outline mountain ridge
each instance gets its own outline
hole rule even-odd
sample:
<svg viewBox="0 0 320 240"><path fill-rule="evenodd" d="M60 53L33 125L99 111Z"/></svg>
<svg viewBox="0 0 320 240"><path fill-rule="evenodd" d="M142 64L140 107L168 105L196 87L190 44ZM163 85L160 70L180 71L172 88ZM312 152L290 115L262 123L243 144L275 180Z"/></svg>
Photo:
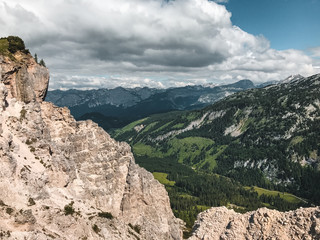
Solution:
<svg viewBox="0 0 320 240"><path fill-rule="evenodd" d="M319 152L320 140L317 135L320 118L319 82L320 74L287 83L268 86L261 89L252 89L234 94L221 100L216 103L201 110L177 113L170 113L152 116L132 124L120 130L114 132L115 139L128 140L133 147L135 154L145 154L141 152L142 146L150 147L150 151L157 152L162 156L168 156L176 151L181 162L200 170L211 171L239 180L244 184L251 185L255 183L263 187L275 187L281 189L281 186L316 202L320 192L306 182L311 181L316 182L320 180L318 170L320 161ZM211 147L209 152L198 145L199 150L203 156L191 154L191 159L186 159L181 150L173 149L170 153L165 150L173 146L174 142L193 137L202 137ZM133 128L141 125L139 133ZM161 143L162 148L156 146Z"/></svg>
<svg viewBox="0 0 320 240"><path fill-rule="evenodd" d="M128 123L151 114L159 113L177 110L197 109L205 106L235 92L254 87L254 84L249 80L242 80L235 83L213 87L191 86L163 89L145 88L133 88L131 89L119 87L114 89L102 89L82 91L83 90L70 90L64 91L56 90L48 92L46 100L50 101L59 106L68 106L75 118L81 120L94 118L105 130L121 127ZM108 122L108 117L114 119ZM100 114L102 118L96 118Z"/></svg>

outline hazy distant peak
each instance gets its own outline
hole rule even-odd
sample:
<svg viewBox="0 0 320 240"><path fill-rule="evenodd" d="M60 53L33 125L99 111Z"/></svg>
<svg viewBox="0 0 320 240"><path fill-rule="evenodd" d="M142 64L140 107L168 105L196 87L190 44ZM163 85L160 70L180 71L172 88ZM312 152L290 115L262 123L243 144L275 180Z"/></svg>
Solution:
<svg viewBox="0 0 320 240"><path fill-rule="evenodd" d="M212 83L208 83L201 85L204 87L213 88L221 85L222 84Z"/></svg>
<svg viewBox="0 0 320 240"><path fill-rule="evenodd" d="M298 74L294 75L291 75L285 79L280 81L279 84L292 82L297 81L298 81L304 78L302 75Z"/></svg>

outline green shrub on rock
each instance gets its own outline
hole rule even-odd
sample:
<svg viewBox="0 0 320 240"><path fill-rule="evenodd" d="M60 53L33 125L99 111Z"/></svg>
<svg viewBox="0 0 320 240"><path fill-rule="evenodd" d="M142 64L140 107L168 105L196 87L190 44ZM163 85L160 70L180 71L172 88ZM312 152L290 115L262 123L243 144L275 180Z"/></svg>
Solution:
<svg viewBox="0 0 320 240"><path fill-rule="evenodd" d="M65 204L64 211L66 216L68 215L72 215L76 212L75 211L73 207L74 202L72 201L70 204L66 205Z"/></svg>
<svg viewBox="0 0 320 240"><path fill-rule="evenodd" d="M15 53L18 51L21 51L25 53L29 53L29 50L27 49L25 49L25 45L23 40L20 38L16 36L8 36L7 39L9 43L8 49L10 53L14 54Z"/></svg>

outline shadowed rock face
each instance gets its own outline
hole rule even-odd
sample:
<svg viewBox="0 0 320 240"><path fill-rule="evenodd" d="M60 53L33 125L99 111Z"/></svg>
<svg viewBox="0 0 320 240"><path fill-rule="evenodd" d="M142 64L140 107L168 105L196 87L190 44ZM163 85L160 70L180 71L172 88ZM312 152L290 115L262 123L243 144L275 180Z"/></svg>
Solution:
<svg viewBox="0 0 320 240"><path fill-rule="evenodd" d="M27 103L34 101L38 101L41 102L44 98L46 94L48 88L49 78L49 72L47 68L37 64L31 55L18 52L14 55L15 59L13 60L6 56L0 56L0 82L4 83L8 90L8 97L15 98L19 101Z"/></svg>
<svg viewBox="0 0 320 240"><path fill-rule="evenodd" d="M169 197L164 187L153 178L152 174L136 165L129 144L118 142L111 138L105 131L92 121L76 122L67 108L59 108L50 103L42 101L46 92L49 78L47 69L36 64L30 55L15 55L17 61L13 61L6 57L0 57L0 70L1 74L0 93L0 239L144 239L181 239L182 233L182 221L175 218L170 207Z"/></svg>
<svg viewBox="0 0 320 240"><path fill-rule="evenodd" d="M314 208L298 209L294 211L285 212L281 212L264 208L255 211L242 214L237 213L224 207L220 207L218 208L212 208L204 212L200 213L194 227L194 232L190 240L195 240L236 239L240 240L245 239L249 240L258 239L274 239L283 240L304 239L309 240L316 239L320 239L320 208Z"/></svg>

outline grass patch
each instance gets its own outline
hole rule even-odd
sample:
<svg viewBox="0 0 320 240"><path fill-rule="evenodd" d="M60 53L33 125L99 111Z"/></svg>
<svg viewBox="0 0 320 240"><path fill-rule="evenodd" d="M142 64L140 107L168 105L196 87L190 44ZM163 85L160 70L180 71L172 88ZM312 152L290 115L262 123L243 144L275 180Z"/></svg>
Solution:
<svg viewBox="0 0 320 240"><path fill-rule="evenodd" d="M190 112L190 114L189 112L185 118L190 121L196 120L199 116L199 114L198 113Z"/></svg>
<svg viewBox="0 0 320 240"><path fill-rule="evenodd" d="M174 186L175 185L175 181L171 181L167 179L168 174L166 173L157 172L153 172L153 175L155 179L156 179L162 184L170 186Z"/></svg>
<svg viewBox="0 0 320 240"><path fill-rule="evenodd" d="M168 152L168 155L176 155L179 163L186 163L192 165L196 164L203 161L208 157L209 153L210 146L214 145L214 141L210 139L199 137L186 137L188 138L179 139L175 138L170 141L169 144L171 145Z"/></svg>
<svg viewBox="0 0 320 240"><path fill-rule="evenodd" d="M218 147L218 152L214 155L215 157L215 159L219 157L226 149L228 146L229 145L222 145Z"/></svg>
<svg viewBox="0 0 320 240"><path fill-rule="evenodd" d="M213 170L217 165L216 159L223 153L228 146L226 145L220 145L216 150L217 152L213 155L211 156L210 154L200 165L196 167L198 168L203 168L211 170Z"/></svg>
<svg viewBox="0 0 320 240"><path fill-rule="evenodd" d="M8 50L9 46L9 43L7 39L3 38L1 39L0 40L0 54L5 55L6 55L10 52Z"/></svg>
<svg viewBox="0 0 320 240"><path fill-rule="evenodd" d="M246 118L242 125L241 130L242 133L246 131L251 123L254 122L254 119L250 118L247 119Z"/></svg>
<svg viewBox="0 0 320 240"><path fill-rule="evenodd" d="M316 150L312 151L311 151L309 156L311 157L309 158L316 159L318 158L318 153L317 155L318 151Z"/></svg>
<svg viewBox="0 0 320 240"><path fill-rule="evenodd" d="M151 123L144 128L141 132L142 133L143 133L147 132L155 126L158 122L154 122L152 123Z"/></svg>
<svg viewBox="0 0 320 240"><path fill-rule="evenodd" d="M154 134L156 132L158 132L164 129L169 126L172 122L173 121L169 122L163 125L154 131L153 130Z"/></svg>
<svg viewBox="0 0 320 240"><path fill-rule="evenodd" d="M263 205L267 208L271 208L269 209L273 208L269 203L263 203Z"/></svg>
<svg viewBox="0 0 320 240"><path fill-rule="evenodd" d="M169 141L167 145L162 149L158 149L152 146L144 144L140 142L134 145L133 146L133 151L136 156L146 156L150 158L164 158L171 157L178 160L178 162L193 166L194 168L199 169L213 170L217 165L216 159L220 156L227 147L226 145L221 146L213 148L215 142L211 139L199 137L188 137L181 139L175 138Z"/></svg>
<svg viewBox="0 0 320 240"><path fill-rule="evenodd" d="M196 197L186 193L182 193L178 195L180 196L179 197L190 199L196 200L200 198L198 197Z"/></svg>
<svg viewBox="0 0 320 240"><path fill-rule="evenodd" d="M185 124L184 123L180 123L178 124L177 124L173 126L172 125L172 129L179 129L183 128Z"/></svg>
<svg viewBox="0 0 320 240"><path fill-rule="evenodd" d="M194 167L198 169L202 168L210 170L213 170L217 165L217 163L215 159L218 157L215 156L207 156L204 161L200 162L201 163L194 166Z"/></svg>
<svg viewBox="0 0 320 240"><path fill-rule="evenodd" d="M211 206L199 205L195 206L202 211L204 211L211 208Z"/></svg>
<svg viewBox="0 0 320 240"><path fill-rule="evenodd" d="M245 211L246 210L245 207L239 206L234 204L228 203L226 207L229 209L239 210L237 209Z"/></svg>
<svg viewBox="0 0 320 240"><path fill-rule="evenodd" d="M290 143L290 146L292 146L302 142L304 139L302 136L297 136L293 138Z"/></svg>
<svg viewBox="0 0 320 240"><path fill-rule="evenodd" d="M267 121L266 117L264 117L256 124L256 128L261 128L265 126L267 122Z"/></svg>
<svg viewBox="0 0 320 240"><path fill-rule="evenodd" d="M138 143L133 146L133 150L135 154L135 155L140 156L144 156L155 157L162 158L163 156L163 154L162 153L151 146L150 145L146 145L142 143Z"/></svg>
<svg viewBox="0 0 320 240"><path fill-rule="evenodd" d="M302 200L294 195L289 193L276 191L272 190L268 190L263 188L257 187L253 187L254 191L258 193L258 196L261 196L262 194L276 197L279 194L280 197L284 200L290 203L292 203L297 204L302 202ZM245 189L249 190L252 188L250 187L245 187Z"/></svg>
<svg viewBox="0 0 320 240"><path fill-rule="evenodd" d="M132 130L136 125L140 124L149 118L143 118L145 119L141 119L131 123L124 127L115 131L114 138L115 138L120 135L124 133Z"/></svg>

